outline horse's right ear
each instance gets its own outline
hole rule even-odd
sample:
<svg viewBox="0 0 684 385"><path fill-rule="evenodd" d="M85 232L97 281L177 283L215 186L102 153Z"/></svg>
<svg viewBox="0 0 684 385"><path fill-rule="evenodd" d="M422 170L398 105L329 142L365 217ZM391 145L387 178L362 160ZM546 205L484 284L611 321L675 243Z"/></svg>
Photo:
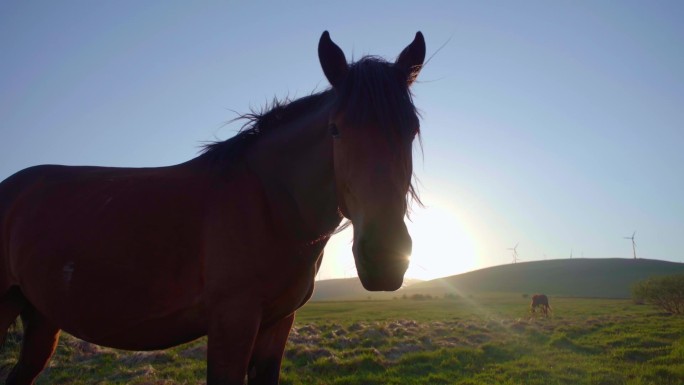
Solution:
<svg viewBox="0 0 684 385"><path fill-rule="evenodd" d="M334 88L339 86L347 76L348 70L348 65L344 53L331 39L328 31L324 31L319 41L318 50L318 54L322 69L327 79Z"/></svg>

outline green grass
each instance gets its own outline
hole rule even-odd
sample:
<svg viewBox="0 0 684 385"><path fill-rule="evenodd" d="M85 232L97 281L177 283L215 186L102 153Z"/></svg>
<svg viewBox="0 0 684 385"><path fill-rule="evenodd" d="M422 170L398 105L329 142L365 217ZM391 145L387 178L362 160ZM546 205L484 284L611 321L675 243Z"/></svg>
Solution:
<svg viewBox="0 0 684 385"><path fill-rule="evenodd" d="M527 312L528 300L519 294L488 294L456 299L402 300L309 303L299 313L286 350L281 379L281 384L456 384L461 385L512 384L681 385L684 381L684 317L667 316L648 306L640 306L626 300L551 298L553 314L550 318L532 317ZM138 353L99 348L64 335L51 365L39 379L39 384L204 384L206 339L161 352ZM4 375L18 354L18 334L13 334L0 357Z"/></svg>

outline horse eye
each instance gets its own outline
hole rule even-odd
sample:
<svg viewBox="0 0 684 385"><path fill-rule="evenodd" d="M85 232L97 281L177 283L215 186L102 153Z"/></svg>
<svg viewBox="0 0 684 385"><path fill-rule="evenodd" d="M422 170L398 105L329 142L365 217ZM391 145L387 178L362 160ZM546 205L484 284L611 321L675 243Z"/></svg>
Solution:
<svg viewBox="0 0 684 385"><path fill-rule="evenodd" d="M332 136L334 139L338 139L340 137L340 133L337 126L333 123L332 122L329 126L330 131Z"/></svg>

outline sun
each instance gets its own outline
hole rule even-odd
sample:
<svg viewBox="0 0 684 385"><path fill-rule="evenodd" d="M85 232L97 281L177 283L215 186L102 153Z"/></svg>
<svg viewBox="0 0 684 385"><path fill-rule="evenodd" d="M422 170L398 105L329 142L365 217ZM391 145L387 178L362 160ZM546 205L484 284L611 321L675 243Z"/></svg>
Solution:
<svg viewBox="0 0 684 385"><path fill-rule="evenodd" d="M410 266L405 276L409 278L426 279L431 279L463 273L478 268L478 262L475 244L469 232L467 219L462 216L447 202L432 196L424 197L425 208L415 208L407 225L413 240L413 249Z"/></svg>
<svg viewBox="0 0 684 385"><path fill-rule="evenodd" d="M479 263L472 234L472 230L468 229L469 220L465 215L461 214L445 199L440 199L433 195L423 194L422 200L425 204L425 208L415 207L410 217L406 221L408 229L413 241L413 251L410 260L410 266L404 277L424 280L428 280L462 273L473 270L479 267ZM349 278L357 276L354 261L351 251L352 241L352 231L351 227L332 238L326 247L322 266L316 279Z"/></svg>

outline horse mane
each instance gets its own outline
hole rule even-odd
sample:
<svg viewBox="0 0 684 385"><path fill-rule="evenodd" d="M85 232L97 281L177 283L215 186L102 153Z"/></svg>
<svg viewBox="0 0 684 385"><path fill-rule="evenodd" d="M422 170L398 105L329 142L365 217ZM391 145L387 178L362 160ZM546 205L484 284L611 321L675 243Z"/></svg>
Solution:
<svg viewBox="0 0 684 385"><path fill-rule="evenodd" d="M292 100L287 97L283 99L274 98L272 102L258 110L252 110L248 113L242 114L228 122L228 124L241 120L245 121L236 135L226 140L211 142L202 146L201 153L213 163L218 163L222 164L235 162L244 154L245 150L255 143L261 136L265 135L281 126L286 125L309 111L321 105L332 92L330 89L322 92L312 94L298 99Z"/></svg>
<svg viewBox="0 0 684 385"><path fill-rule="evenodd" d="M413 103L413 97L407 82L407 74L384 59L374 56L366 56L350 65L347 78L337 90L330 89L293 100L286 98L280 100L276 98L260 110L241 115L230 121L246 120L235 136L223 141L211 142L203 146L202 155L214 163L224 164L236 162L248 148L254 144L261 137L295 120L308 112L320 107L332 97L336 98L332 111L342 114L349 124L359 126L372 124L386 130L386 135L392 140L405 135L417 135L420 143L420 131L410 131L419 125L414 123L420 115ZM408 194L412 201L422 205L412 179Z"/></svg>

